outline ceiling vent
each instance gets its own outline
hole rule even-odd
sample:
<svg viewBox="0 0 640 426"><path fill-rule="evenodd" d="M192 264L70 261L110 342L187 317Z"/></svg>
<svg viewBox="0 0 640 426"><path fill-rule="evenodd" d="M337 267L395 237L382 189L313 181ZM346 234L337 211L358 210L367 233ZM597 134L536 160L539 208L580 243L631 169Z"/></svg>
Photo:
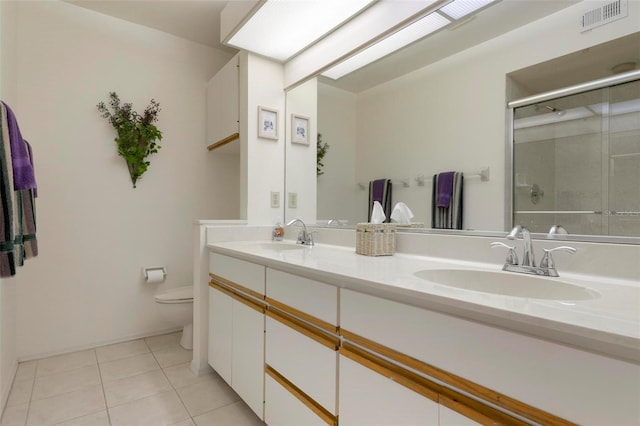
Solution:
<svg viewBox="0 0 640 426"><path fill-rule="evenodd" d="M628 13L628 0L604 1L599 7L588 10L580 17L580 31L583 32L590 30L599 26L604 25L622 18L626 17Z"/></svg>

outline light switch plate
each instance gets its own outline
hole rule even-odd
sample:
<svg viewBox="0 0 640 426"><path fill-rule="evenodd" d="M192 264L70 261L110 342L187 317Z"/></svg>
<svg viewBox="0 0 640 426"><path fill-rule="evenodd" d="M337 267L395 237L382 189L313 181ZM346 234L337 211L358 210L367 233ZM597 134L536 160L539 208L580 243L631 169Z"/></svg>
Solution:
<svg viewBox="0 0 640 426"><path fill-rule="evenodd" d="M297 193L293 192L289 192L288 195L288 208L294 209L297 208Z"/></svg>
<svg viewBox="0 0 640 426"><path fill-rule="evenodd" d="M279 208L280 206L280 193L278 192L271 192L271 198L270 196L271 202L271 208Z"/></svg>

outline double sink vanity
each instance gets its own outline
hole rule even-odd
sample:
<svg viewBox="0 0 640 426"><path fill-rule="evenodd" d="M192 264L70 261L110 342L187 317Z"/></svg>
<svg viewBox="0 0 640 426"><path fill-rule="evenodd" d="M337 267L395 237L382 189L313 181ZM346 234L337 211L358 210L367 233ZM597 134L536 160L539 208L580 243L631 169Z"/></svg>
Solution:
<svg viewBox="0 0 640 426"><path fill-rule="evenodd" d="M640 253L637 246L576 243L578 251L574 256L557 256L558 278L501 271L505 253L490 249L491 237L398 234L398 254L373 258L354 253L354 230L319 229L314 246L295 244L295 229L287 228L287 241L270 242L267 227L221 227L202 225L201 270L208 272L196 299L196 346L192 368L202 371L204 363L210 365L268 425L338 424L342 425L403 424L451 425L480 424L638 424L640 420L640 288L638 284ZM534 250L552 249L562 244L536 240ZM598 269L593 262L604 253L604 268ZM628 264L625 274L618 272L617 264Z"/></svg>

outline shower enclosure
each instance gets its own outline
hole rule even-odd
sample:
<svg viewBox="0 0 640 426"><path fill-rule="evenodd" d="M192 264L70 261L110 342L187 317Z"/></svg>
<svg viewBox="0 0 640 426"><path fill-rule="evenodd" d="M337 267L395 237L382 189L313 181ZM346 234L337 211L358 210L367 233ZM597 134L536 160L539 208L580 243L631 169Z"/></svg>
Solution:
<svg viewBox="0 0 640 426"><path fill-rule="evenodd" d="M511 113L513 165L512 223L525 225L533 232L547 232L555 224L561 225L571 234L640 237L640 71L625 74L509 103Z"/></svg>

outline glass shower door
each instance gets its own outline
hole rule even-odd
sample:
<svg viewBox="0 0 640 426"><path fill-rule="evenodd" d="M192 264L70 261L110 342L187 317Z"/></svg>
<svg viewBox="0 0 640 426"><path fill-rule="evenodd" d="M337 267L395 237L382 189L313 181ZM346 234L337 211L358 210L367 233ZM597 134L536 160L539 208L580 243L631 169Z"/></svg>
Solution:
<svg viewBox="0 0 640 426"><path fill-rule="evenodd" d="M553 224L563 225L571 234L594 235L640 236L640 80L580 93L514 109L513 140L514 165L513 222L525 225L534 232L547 233Z"/></svg>
<svg viewBox="0 0 640 426"><path fill-rule="evenodd" d="M606 214L609 235L640 236L640 80L615 86L610 88L609 122L609 162L608 208Z"/></svg>

